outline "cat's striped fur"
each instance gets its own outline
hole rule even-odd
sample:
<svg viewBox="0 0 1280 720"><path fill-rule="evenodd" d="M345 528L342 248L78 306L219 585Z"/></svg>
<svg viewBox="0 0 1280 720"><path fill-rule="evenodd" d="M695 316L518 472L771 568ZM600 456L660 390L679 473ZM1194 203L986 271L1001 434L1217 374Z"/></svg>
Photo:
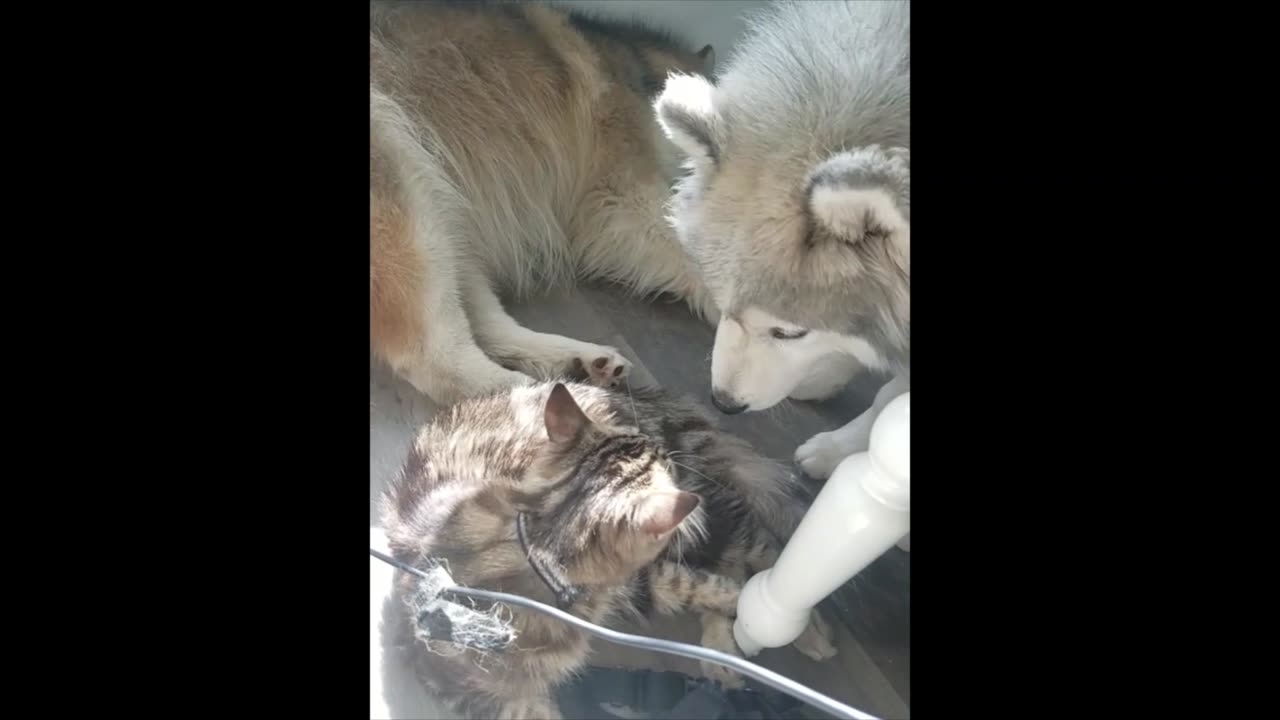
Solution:
<svg viewBox="0 0 1280 720"><path fill-rule="evenodd" d="M552 604L558 599L530 565L517 534L517 516L523 512L529 550L551 566L551 574L579 591L565 609L597 624L625 614L699 612L703 623L703 645L738 654L731 628L741 583L752 573L770 566L804 511L805 499L790 472L717 428L701 408L653 389L609 390L583 384L542 383L454 405L418 434L403 472L388 493L384 523L393 554L402 561L421 565L429 558L443 559L458 584L519 594ZM488 656L445 643L414 641L409 612L401 619L400 636L421 680L438 696L472 717L557 717L552 689L582 667L588 655L588 636L552 618L511 607L517 638L514 648ZM818 617L796 646L816 659L835 654L825 625ZM397 577L396 595L407 604L415 579L403 573ZM705 672L731 685L741 680L721 667L708 665Z"/></svg>

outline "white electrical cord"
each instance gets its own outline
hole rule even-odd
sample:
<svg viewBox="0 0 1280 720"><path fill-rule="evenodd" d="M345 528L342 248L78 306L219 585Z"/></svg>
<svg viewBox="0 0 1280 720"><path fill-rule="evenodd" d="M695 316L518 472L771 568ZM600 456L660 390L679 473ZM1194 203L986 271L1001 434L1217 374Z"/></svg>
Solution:
<svg viewBox="0 0 1280 720"><path fill-rule="evenodd" d="M779 674L738 657L700 646L618 632L596 625L553 607L518 595L454 586L443 588L442 593L504 603L537 611L556 618L596 636L617 644L700 660L708 661L728 667L835 716L852 720L879 720L873 716L832 699ZM371 555L404 571L424 579L431 579L424 572L371 548Z"/></svg>

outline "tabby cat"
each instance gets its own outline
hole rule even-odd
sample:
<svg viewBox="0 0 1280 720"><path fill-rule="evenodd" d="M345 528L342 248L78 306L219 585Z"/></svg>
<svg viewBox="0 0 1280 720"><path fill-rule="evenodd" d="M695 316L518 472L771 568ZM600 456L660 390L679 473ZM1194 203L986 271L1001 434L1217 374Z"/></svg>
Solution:
<svg viewBox="0 0 1280 720"><path fill-rule="evenodd" d="M731 631L741 583L754 572L770 567L803 513L806 500L792 474L733 436L718 431L699 407L651 388L605 389L585 384L546 382L467 401L447 409L416 436L403 471L387 492L384 525L394 557L422 569L439 558L459 585L525 595L602 625L615 615L692 612L701 614L702 645L740 656ZM398 638L423 685L463 714L480 718L557 718L553 689L586 664L590 636L554 618L517 608L500 609L514 623L515 643L500 652L483 652L430 638L411 610L416 578L399 572L394 592L402 613ZM835 655L829 628L816 613L795 646L818 661ZM741 677L719 665L704 663L703 672L729 686L741 685Z"/></svg>

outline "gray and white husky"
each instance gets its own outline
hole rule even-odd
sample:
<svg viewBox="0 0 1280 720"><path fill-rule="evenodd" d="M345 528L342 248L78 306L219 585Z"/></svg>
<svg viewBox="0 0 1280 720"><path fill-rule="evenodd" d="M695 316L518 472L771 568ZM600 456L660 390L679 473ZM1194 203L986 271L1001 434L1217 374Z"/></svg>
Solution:
<svg viewBox="0 0 1280 720"><path fill-rule="evenodd" d="M894 375L867 412L838 430L818 434L798 448L795 458L812 477L826 478L845 457L867 449L872 423L884 405L909 388L910 248L910 4L905 0L870 2L816 1L777 3L750 20L749 29L716 84L698 75L673 76L654 106L665 131L690 157L689 170L673 198L670 218L721 312L713 353L712 401L723 413L765 410L787 397L816 400L841 390L861 365Z"/></svg>

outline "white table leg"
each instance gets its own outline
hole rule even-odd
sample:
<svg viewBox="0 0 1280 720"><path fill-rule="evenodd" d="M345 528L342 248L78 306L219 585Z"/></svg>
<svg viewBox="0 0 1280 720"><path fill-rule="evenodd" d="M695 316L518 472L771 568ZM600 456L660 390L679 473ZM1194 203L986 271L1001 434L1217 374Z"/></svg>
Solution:
<svg viewBox="0 0 1280 720"><path fill-rule="evenodd" d="M738 604L738 617L734 627L735 639L746 657L754 655L765 647L781 647L794 641L805 630L813 607L897 543L906 540L909 533L910 391L890 401L878 415L872 430L868 450L845 458L835 469L773 567L756 574L744 586Z"/></svg>

